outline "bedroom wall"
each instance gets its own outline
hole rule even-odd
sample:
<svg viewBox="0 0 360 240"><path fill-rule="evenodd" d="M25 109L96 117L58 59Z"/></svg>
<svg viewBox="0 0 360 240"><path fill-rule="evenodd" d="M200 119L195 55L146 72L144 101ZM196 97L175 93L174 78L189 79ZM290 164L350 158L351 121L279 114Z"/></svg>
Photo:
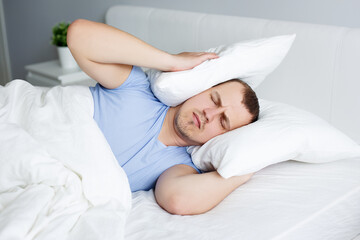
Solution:
<svg viewBox="0 0 360 240"><path fill-rule="evenodd" d="M55 59L57 58L55 47L50 44L51 30L52 26L61 21L72 21L77 18L85 18L103 22L106 9L113 5L120 4L124 4L156 7L201 12L273 19L335 25L351 27L360 27L360 14L357 13L360 8L360 1L356 0L305 0L301 1L289 0L221 0L185 0L179 1L157 0L104 0L100 1L96 0L30 0L1 0L3 2L8 43L12 74L12 79L19 78L24 79L26 74L24 66L30 64Z"/></svg>

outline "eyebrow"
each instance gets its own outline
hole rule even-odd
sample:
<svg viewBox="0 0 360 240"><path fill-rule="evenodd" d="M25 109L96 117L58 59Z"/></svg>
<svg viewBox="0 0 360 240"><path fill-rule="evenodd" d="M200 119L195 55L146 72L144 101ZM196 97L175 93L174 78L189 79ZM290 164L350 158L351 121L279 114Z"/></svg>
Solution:
<svg viewBox="0 0 360 240"><path fill-rule="evenodd" d="M230 120L226 114L224 112L223 116L225 120L226 124L225 128L226 127L229 131L231 129ZM219 94L216 90L212 92L216 95L216 99L218 100L218 104L221 106L222 106L222 102L220 94Z"/></svg>

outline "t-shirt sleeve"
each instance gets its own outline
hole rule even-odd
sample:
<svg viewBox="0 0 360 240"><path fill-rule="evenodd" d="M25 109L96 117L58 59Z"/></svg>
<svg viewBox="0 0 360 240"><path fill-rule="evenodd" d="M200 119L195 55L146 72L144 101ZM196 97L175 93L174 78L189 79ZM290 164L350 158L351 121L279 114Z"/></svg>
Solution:
<svg viewBox="0 0 360 240"><path fill-rule="evenodd" d="M189 162L191 163L183 163L186 165L193 167L199 174L204 173L202 171L195 166L193 162Z"/></svg>
<svg viewBox="0 0 360 240"><path fill-rule="evenodd" d="M150 87L150 83L147 76L141 68L137 66L133 66L131 71L129 75L122 85L121 85L117 88L113 89L115 90L129 89L137 88L138 89L140 88L147 89Z"/></svg>
<svg viewBox="0 0 360 240"><path fill-rule="evenodd" d="M94 91L94 90L103 91L110 92L108 91L115 92L125 90L149 90L150 88L150 82L147 76L140 67L136 66L133 66L131 71L129 75L125 81L118 87L113 89L109 89L105 87L98 83L97 83L95 87L90 87L90 89Z"/></svg>
<svg viewBox="0 0 360 240"><path fill-rule="evenodd" d="M178 164L184 164L189 166L193 168L199 173L204 173L201 170L196 167L192 161L190 154L187 153L185 149L186 148L180 147L181 149L181 154L179 151L178 155L179 157L180 155L183 160Z"/></svg>

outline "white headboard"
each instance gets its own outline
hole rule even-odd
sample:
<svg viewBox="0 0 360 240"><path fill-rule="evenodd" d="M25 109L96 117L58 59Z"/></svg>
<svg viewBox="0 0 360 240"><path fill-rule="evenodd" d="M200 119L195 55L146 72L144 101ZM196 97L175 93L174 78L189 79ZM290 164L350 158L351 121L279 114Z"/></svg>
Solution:
<svg viewBox="0 0 360 240"><path fill-rule="evenodd" d="M274 36L284 34L296 33L297 37L288 55L283 62L256 90L257 94L261 98L287 103L312 112L326 120L356 141L360 144L360 29L271 20L179 11L122 5L110 7L106 15L106 23L128 32L160 49L173 53L188 51L205 50L211 47L243 40Z"/></svg>

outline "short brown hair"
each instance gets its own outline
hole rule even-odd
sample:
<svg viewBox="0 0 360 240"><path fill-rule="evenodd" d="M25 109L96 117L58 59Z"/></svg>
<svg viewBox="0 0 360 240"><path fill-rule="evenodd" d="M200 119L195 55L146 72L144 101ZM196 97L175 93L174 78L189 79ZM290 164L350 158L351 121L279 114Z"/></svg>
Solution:
<svg viewBox="0 0 360 240"><path fill-rule="evenodd" d="M254 121L258 120L259 112L259 102L255 92L253 90L248 84L240 79L232 79L216 85L214 86L216 86L230 82L237 82L243 85L244 89L243 91L244 97L242 101L245 107L249 112L252 116L251 122L249 123L256 122Z"/></svg>

